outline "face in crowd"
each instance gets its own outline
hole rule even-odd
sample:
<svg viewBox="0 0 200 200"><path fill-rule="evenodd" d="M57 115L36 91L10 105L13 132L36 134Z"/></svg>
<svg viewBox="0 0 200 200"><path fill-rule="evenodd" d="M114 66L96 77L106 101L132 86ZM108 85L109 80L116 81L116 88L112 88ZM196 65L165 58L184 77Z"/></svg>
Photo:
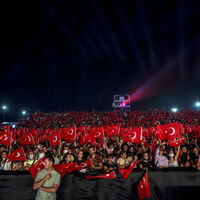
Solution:
<svg viewBox="0 0 200 200"><path fill-rule="evenodd" d="M95 148L94 147L90 147L89 150L90 157L91 155L92 157L95 153Z"/></svg>
<svg viewBox="0 0 200 200"><path fill-rule="evenodd" d="M193 153L196 155L198 155L198 149L196 147L193 149Z"/></svg>
<svg viewBox="0 0 200 200"><path fill-rule="evenodd" d="M145 152L143 156L144 160L148 160L149 158L147 151L146 154Z"/></svg>
<svg viewBox="0 0 200 200"><path fill-rule="evenodd" d="M184 147L182 147L182 151L183 153L187 153L187 149L184 145Z"/></svg>
<svg viewBox="0 0 200 200"><path fill-rule="evenodd" d="M172 158L176 155L174 155L174 152L171 148L168 155L170 157L168 158Z"/></svg>
<svg viewBox="0 0 200 200"><path fill-rule="evenodd" d="M72 162L71 161L71 154L67 153L65 159L66 163Z"/></svg>
<svg viewBox="0 0 200 200"><path fill-rule="evenodd" d="M163 148L160 148L159 152L159 156L163 156Z"/></svg>
<svg viewBox="0 0 200 200"><path fill-rule="evenodd" d="M63 150L63 154L70 153L70 150L68 146L65 146Z"/></svg>
<svg viewBox="0 0 200 200"><path fill-rule="evenodd" d="M129 145L125 144L123 149L125 152L128 151L128 146Z"/></svg>
<svg viewBox="0 0 200 200"><path fill-rule="evenodd" d="M77 158L80 160L82 160L84 156L84 154L82 150L78 152L80 153L77 154Z"/></svg>
<svg viewBox="0 0 200 200"><path fill-rule="evenodd" d="M33 160L34 158L34 153L35 152L31 151L29 152L29 156L28 156L30 160Z"/></svg>
<svg viewBox="0 0 200 200"><path fill-rule="evenodd" d="M34 154L37 155L39 152L39 148L35 148L34 150Z"/></svg>
<svg viewBox="0 0 200 200"><path fill-rule="evenodd" d="M121 155L122 160L123 159L126 159L127 155L124 151Z"/></svg>
<svg viewBox="0 0 200 200"><path fill-rule="evenodd" d="M113 157L112 156L108 156L108 163L112 163L113 159Z"/></svg>
<svg viewBox="0 0 200 200"><path fill-rule="evenodd" d="M53 167L53 163L50 159L49 161L49 158L45 158L44 163L45 161L44 167L47 171L48 170Z"/></svg>
<svg viewBox="0 0 200 200"><path fill-rule="evenodd" d="M7 153L8 152L4 151L2 153L2 160L5 160L6 159Z"/></svg>
<svg viewBox="0 0 200 200"><path fill-rule="evenodd" d="M47 147L43 147L42 150L43 153L45 154L47 151Z"/></svg>

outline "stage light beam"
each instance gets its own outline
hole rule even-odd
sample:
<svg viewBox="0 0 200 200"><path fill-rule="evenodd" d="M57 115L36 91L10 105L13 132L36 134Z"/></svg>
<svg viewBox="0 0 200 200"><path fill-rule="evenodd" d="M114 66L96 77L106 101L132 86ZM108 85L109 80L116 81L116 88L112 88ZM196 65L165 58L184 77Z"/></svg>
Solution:
<svg viewBox="0 0 200 200"><path fill-rule="evenodd" d="M175 113L178 111L178 108L174 107L170 109L172 110L171 111Z"/></svg>

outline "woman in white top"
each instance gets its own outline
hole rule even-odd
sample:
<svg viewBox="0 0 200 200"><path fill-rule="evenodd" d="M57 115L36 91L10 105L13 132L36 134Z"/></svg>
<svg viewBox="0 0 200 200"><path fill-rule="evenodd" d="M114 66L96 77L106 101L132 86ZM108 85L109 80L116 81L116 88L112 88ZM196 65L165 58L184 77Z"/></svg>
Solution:
<svg viewBox="0 0 200 200"><path fill-rule="evenodd" d="M172 150L170 150L168 155L169 159L168 160L168 166L171 167L178 167L178 158L180 149L180 145L177 150L176 155L174 155L174 151Z"/></svg>

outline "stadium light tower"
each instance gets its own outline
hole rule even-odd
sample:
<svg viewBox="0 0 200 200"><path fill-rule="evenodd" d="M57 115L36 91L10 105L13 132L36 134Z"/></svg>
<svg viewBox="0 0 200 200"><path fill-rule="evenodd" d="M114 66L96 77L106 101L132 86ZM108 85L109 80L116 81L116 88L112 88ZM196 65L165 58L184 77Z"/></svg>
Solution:
<svg viewBox="0 0 200 200"><path fill-rule="evenodd" d="M172 110L171 111L175 113L178 111L178 108L174 107L170 109Z"/></svg>
<svg viewBox="0 0 200 200"><path fill-rule="evenodd" d="M5 113L7 109L7 106L5 105L2 106L3 114L3 123L5 120Z"/></svg>

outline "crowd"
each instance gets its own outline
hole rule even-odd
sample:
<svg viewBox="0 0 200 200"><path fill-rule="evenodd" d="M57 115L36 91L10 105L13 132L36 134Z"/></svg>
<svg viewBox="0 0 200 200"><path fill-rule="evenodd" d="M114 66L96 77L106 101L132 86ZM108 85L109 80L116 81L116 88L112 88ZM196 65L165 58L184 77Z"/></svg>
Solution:
<svg viewBox="0 0 200 200"><path fill-rule="evenodd" d="M77 127L83 126L92 127L100 127L111 126L120 123L121 129L142 126L146 131L150 128L155 128L157 124L164 124L176 122L181 123L183 128L181 131L182 136L185 140L179 146L173 146L169 145L168 140L163 140L156 138L154 134L148 134L145 141L138 143L124 142L122 135L114 135L113 137L109 137L105 134L101 141L102 143L100 146L100 140L96 140L96 144L86 143L80 144L80 140L71 142L61 139L61 144L54 146L50 145L49 140L42 140L36 144L23 146L26 157L26 161L9 161L6 156L21 146L17 141L10 146L2 145L0 147L0 170L27 170L39 160L46 155L51 154L54 158L56 164L74 163L75 162L79 164L91 159L91 166L82 169L82 172L93 171L97 171L107 173L117 169L124 169L130 166L130 164L142 160L136 166L136 168L150 168L183 167L200 169L200 138L196 132L200 131L199 127L200 123L200 112L190 111L181 111L177 113L167 112L160 110L151 110L147 112L142 111L124 112L97 112L93 110L92 112L83 112L55 113L34 113L28 116L20 125L21 127L31 129L38 129L43 130L48 128L53 129L68 127L74 125Z"/></svg>
<svg viewBox="0 0 200 200"><path fill-rule="evenodd" d="M123 127L134 127L139 126L150 127L155 126L159 123L160 124L164 124L173 122L177 122L182 124L193 125L200 125L200 112L190 110L186 111L181 109L178 113L163 111L165 110L151 109L153 110L145 111L117 112L98 112L94 110L90 112L77 112L75 111L63 113L54 113L56 112L49 113L45 113L37 112L29 115L23 123L24 126L28 128L54 128L65 127L66 125L70 126L74 124L78 127L83 125L92 126L108 126L116 124L120 124L122 128Z"/></svg>

